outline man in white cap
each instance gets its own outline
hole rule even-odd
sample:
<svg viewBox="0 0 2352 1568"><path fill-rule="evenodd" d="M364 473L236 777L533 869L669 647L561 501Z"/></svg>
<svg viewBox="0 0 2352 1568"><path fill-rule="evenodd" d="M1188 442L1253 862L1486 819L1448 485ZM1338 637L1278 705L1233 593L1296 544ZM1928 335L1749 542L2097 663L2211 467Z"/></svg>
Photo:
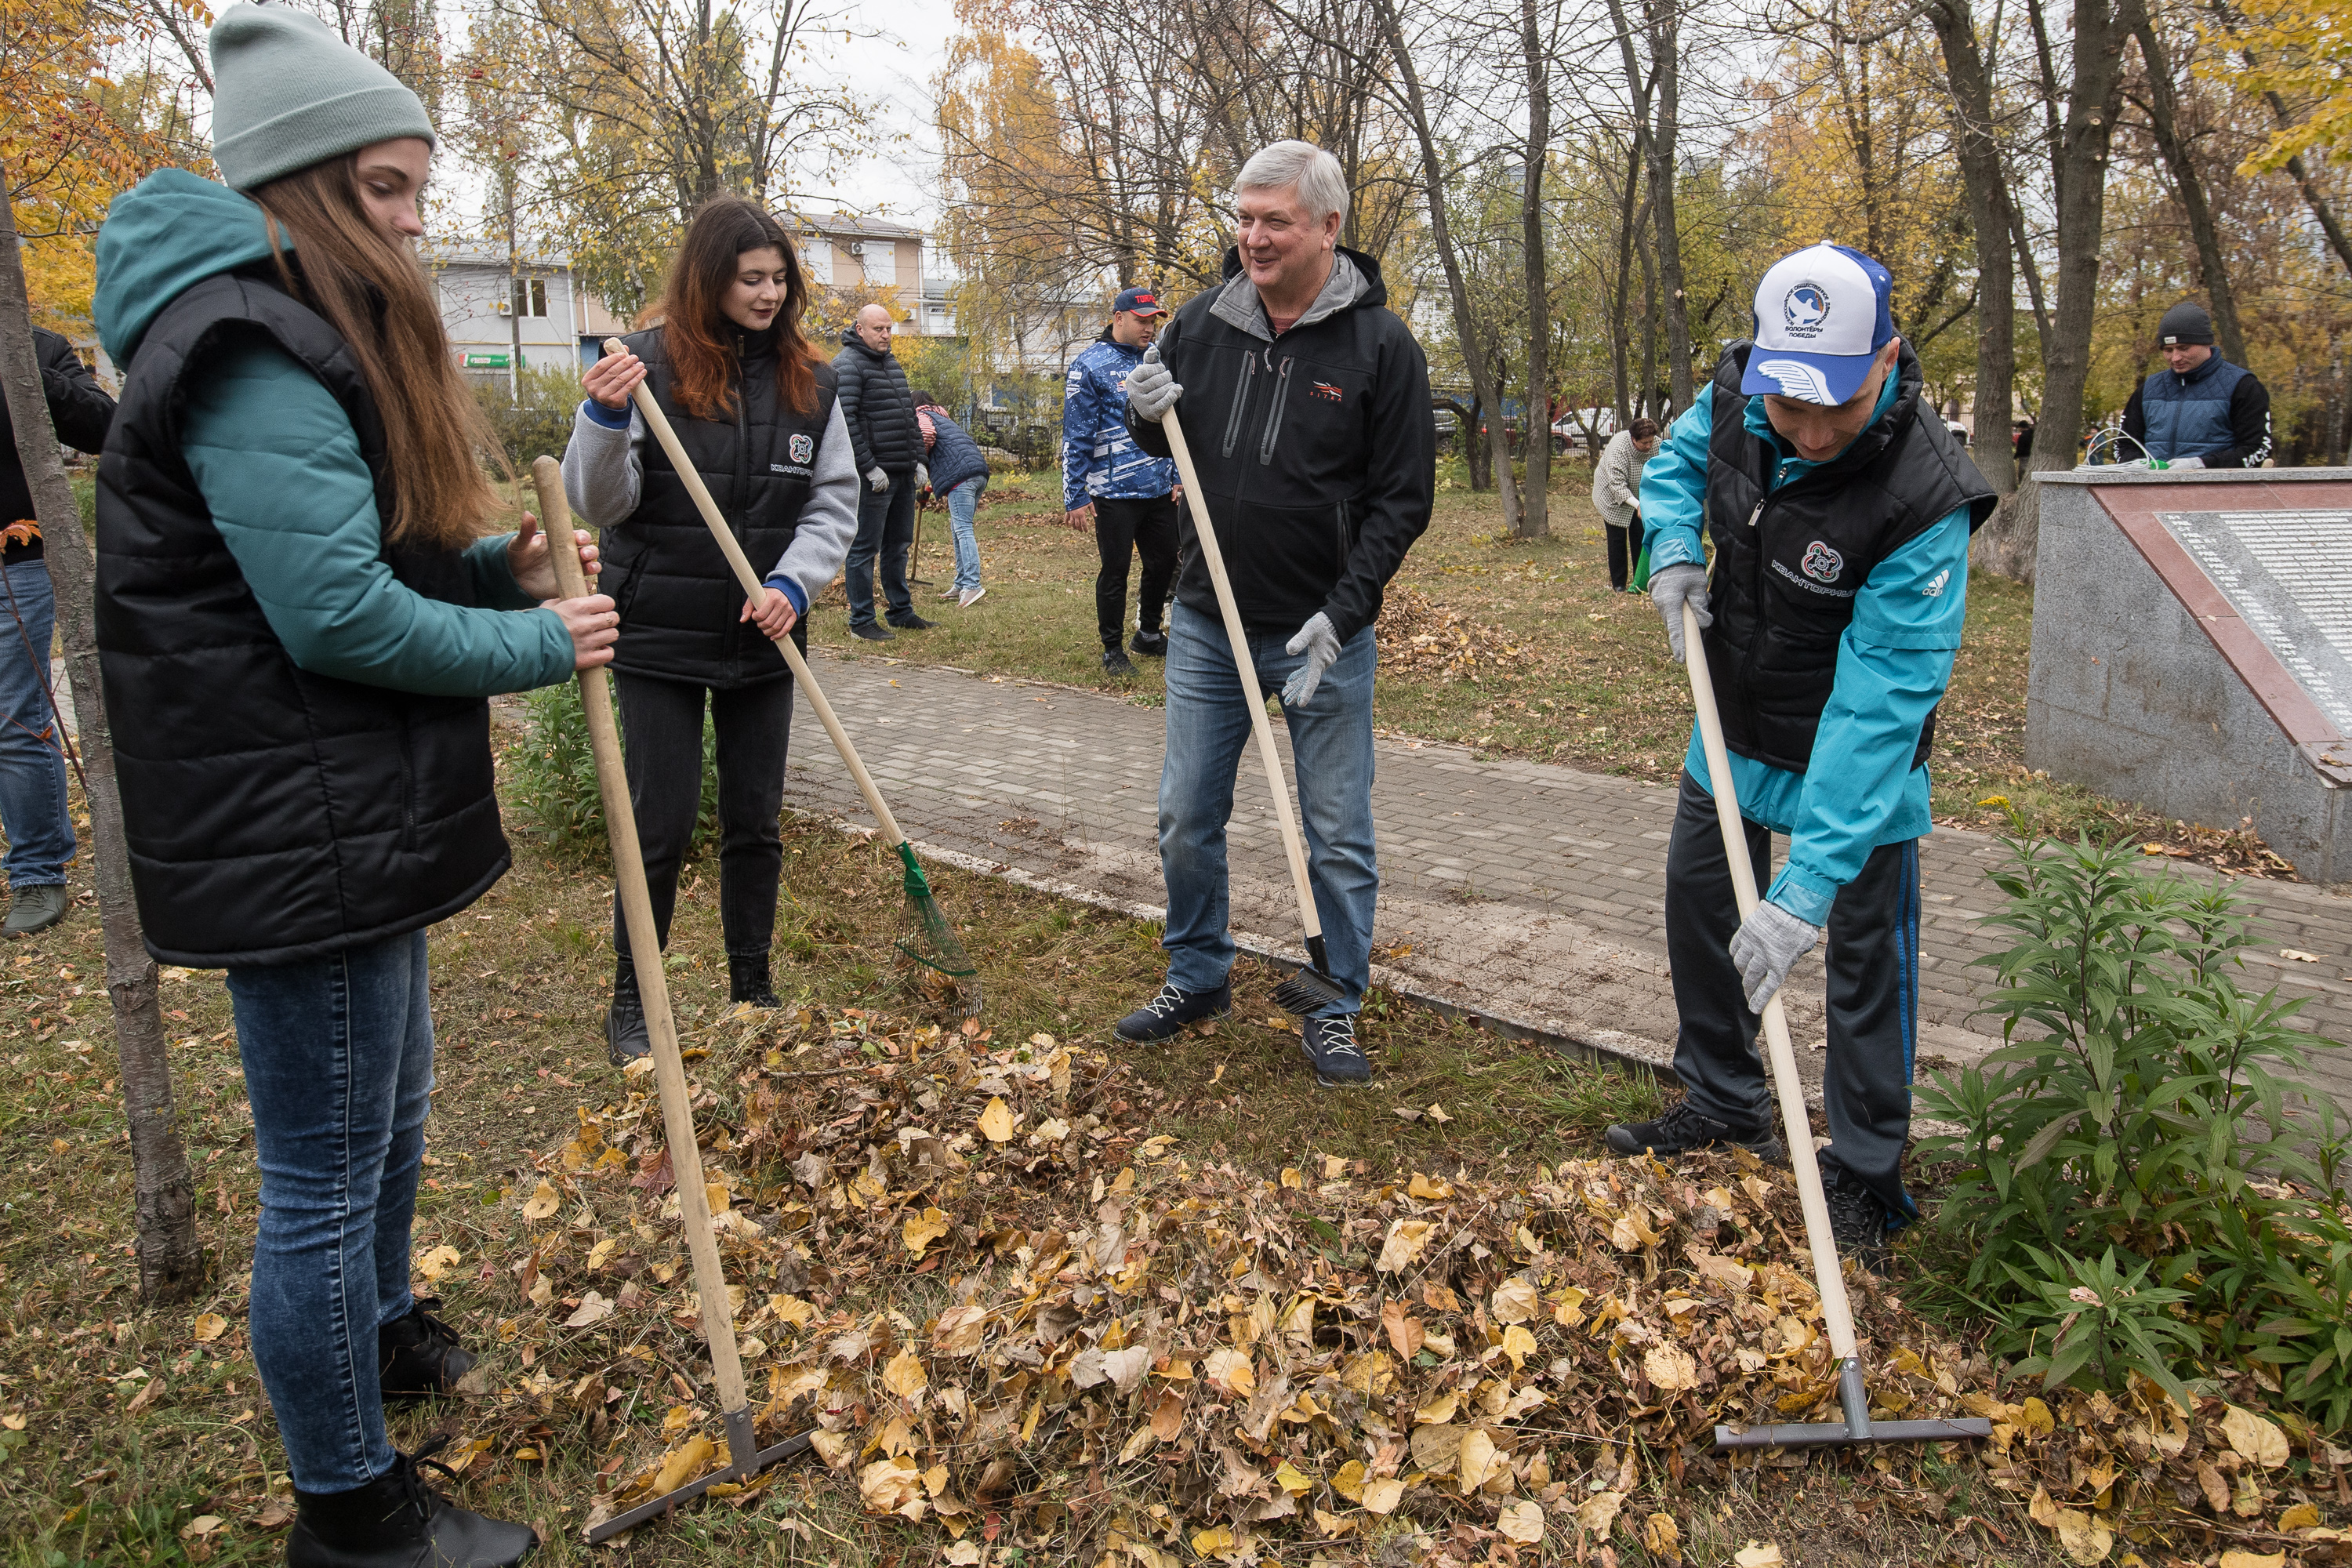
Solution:
<svg viewBox="0 0 2352 1568"><path fill-rule="evenodd" d="M1685 602L1697 611L1754 865L1769 869L1771 832L1790 837L1790 857L1751 918L1740 922L1696 731L1687 752L1667 868L1666 938L1680 1023L1674 1068L1687 1095L1657 1121L1608 1129L1612 1150L1666 1153L1730 1142L1784 1159L1756 1041L1761 1008L1826 931L1828 1054L1823 1100L1832 1142L1821 1157L1840 1251L1883 1267L1888 1231L1916 1215L1901 1182L1916 1037L1919 889L1916 839L1930 830L1927 753L1963 626L1969 538L1993 509L1995 496L1922 395L1919 363L1893 330L1886 270L1854 249L1822 243L1784 258L1767 272L1755 296L1755 340L1734 344L1643 473L1641 500L1653 564L1652 593L1679 660ZM1710 582L1701 529L1715 552Z"/></svg>

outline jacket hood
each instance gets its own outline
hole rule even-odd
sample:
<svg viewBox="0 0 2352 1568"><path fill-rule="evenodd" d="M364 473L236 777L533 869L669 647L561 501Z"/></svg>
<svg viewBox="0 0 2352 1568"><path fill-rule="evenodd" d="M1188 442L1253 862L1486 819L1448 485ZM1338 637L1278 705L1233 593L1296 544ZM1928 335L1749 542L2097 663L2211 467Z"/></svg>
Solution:
<svg viewBox="0 0 2352 1568"><path fill-rule="evenodd" d="M1294 325L1310 326L1360 306L1382 304L1386 297L1377 262L1364 254L1343 247L1335 248L1333 266L1318 295ZM1223 283L1215 292L1210 313L1235 329L1270 342L1274 331L1256 287L1249 280L1236 248L1226 253Z"/></svg>
<svg viewBox="0 0 2352 1568"><path fill-rule="evenodd" d="M1360 276L1361 287L1349 304L1355 306L1384 305L1388 300L1379 262L1368 254L1342 246L1335 247L1335 256L1351 260ZM1227 249L1223 261L1221 277L1228 281L1245 275L1237 247Z"/></svg>
<svg viewBox="0 0 2352 1568"><path fill-rule="evenodd" d="M891 358L889 351L876 352L859 337L854 324L842 329L840 340L845 347L856 349L878 362Z"/></svg>
<svg viewBox="0 0 2352 1568"><path fill-rule="evenodd" d="M107 353L118 365L128 365L150 325L182 292L206 279L269 259L272 253L262 209L252 198L184 170L165 168L114 199L98 239L93 320Z"/></svg>

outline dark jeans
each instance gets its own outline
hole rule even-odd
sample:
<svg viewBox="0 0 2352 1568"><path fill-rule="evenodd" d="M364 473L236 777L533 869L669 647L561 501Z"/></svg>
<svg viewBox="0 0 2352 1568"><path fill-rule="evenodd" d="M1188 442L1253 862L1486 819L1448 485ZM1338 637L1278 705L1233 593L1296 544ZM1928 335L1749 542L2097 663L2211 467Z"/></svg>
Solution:
<svg viewBox="0 0 2352 1568"><path fill-rule="evenodd" d="M1899 1224L1916 1214L1902 1185L1900 1166L1909 1125L1916 1037L1920 893L1916 839L1876 847L1855 879L1841 889L1830 911L1826 938L1827 1060L1822 1089L1830 1145L1820 1153L1825 1183L1844 1175L1873 1191ZM1673 1068L1695 1110L1739 1130L1759 1130L1778 1124L1767 1073L1755 1044L1762 1021L1749 1009L1727 946L1739 921L1712 795L1685 772L1669 851L1664 908L1668 954L1680 1024ZM1745 826L1760 892L1769 884L1770 833L1752 822Z"/></svg>
<svg viewBox="0 0 2352 1568"><path fill-rule="evenodd" d="M305 963L226 971L263 1184L247 1321L254 1352L298 1489L342 1492L366 1484L394 1463L381 1404L377 1329L410 1311L410 1237L433 1079L426 935L421 931Z"/></svg>
<svg viewBox="0 0 2352 1568"><path fill-rule="evenodd" d="M719 872L720 912L725 950L730 957L766 957L772 941L782 854L778 828L794 687L789 676L739 688L714 689L693 683L616 673L627 778L656 924L665 948L672 919L679 867L693 838L699 805L706 692L715 733L720 833ZM616 899L614 940L624 958L631 950ZM795 641L804 647L804 623L795 627Z"/></svg>
<svg viewBox="0 0 2352 1568"><path fill-rule="evenodd" d="M1176 566L1178 549L1178 509L1171 496L1139 499L1102 499L1095 501L1095 531L1101 561L1096 591L1099 635L1106 648L1118 647L1124 639L1124 616L1130 552L1141 558L1139 591L1139 630L1158 633Z"/></svg>
<svg viewBox="0 0 2352 1568"><path fill-rule="evenodd" d="M845 562L845 584L852 626L871 625L875 619L874 566L877 559L887 618L898 623L915 613L906 574L914 526L917 490L911 468L888 471L890 489L877 494L861 476L858 529Z"/></svg>
<svg viewBox="0 0 2352 1568"><path fill-rule="evenodd" d="M77 846L68 806L66 765L55 742L55 720L47 686L55 621L54 595L45 560L34 559L7 566L0 583L0 822L8 841L7 883L13 889L61 884Z"/></svg>
<svg viewBox="0 0 2352 1568"><path fill-rule="evenodd" d="M1643 547L1643 531L1640 514L1636 510L1626 528L1605 526L1611 586L1615 591L1628 588L1632 568L1638 561Z"/></svg>

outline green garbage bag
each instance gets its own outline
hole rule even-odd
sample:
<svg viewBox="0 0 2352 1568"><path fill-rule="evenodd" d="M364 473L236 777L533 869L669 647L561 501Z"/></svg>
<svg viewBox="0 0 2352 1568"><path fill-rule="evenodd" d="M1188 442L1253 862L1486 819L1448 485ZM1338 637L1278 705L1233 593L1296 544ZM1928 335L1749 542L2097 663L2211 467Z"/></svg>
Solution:
<svg viewBox="0 0 2352 1568"><path fill-rule="evenodd" d="M1646 541L1638 555L1632 574L1631 584L1633 590L1638 593L1644 593L1648 591L1651 570L1650 551Z"/></svg>

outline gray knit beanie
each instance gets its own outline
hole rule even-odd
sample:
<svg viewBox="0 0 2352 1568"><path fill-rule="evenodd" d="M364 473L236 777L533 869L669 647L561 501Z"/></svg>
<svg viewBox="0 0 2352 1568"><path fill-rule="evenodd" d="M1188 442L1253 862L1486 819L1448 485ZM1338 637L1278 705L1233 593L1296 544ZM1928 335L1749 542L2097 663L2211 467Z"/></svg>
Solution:
<svg viewBox="0 0 2352 1568"><path fill-rule="evenodd" d="M215 81L212 122L215 162L226 184L246 192L290 174L377 142L408 136L436 141L422 100L386 69L344 43L319 18L289 5L239 4L227 6L208 36Z"/></svg>
<svg viewBox="0 0 2352 1568"><path fill-rule="evenodd" d="M2181 300L2171 307L2164 313L2159 325L2159 345L2168 347L2179 344L2212 344L2215 341L2214 330L2210 314L2204 307L2192 300Z"/></svg>

